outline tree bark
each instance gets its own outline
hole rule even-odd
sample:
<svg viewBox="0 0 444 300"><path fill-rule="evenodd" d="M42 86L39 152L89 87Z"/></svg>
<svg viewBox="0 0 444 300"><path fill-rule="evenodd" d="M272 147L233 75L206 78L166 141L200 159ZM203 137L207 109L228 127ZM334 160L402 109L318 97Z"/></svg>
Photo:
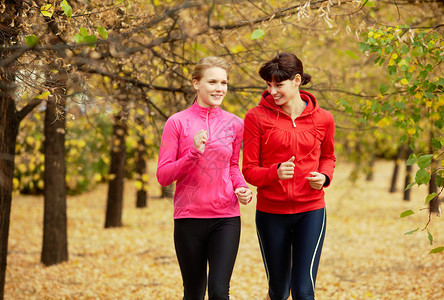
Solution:
<svg viewBox="0 0 444 300"><path fill-rule="evenodd" d="M403 150L403 146L399 146L398 149L395 159L394 167L392 176L390 188L389 192L392 193L396 192L397 188L396 187L397 180L399 173L399 168L401 160Z"/></svg>
<svg viewBox="0 0 444 300"><path fill-rule="evenodd" d="M406 187L411 183L411 179L412 167L413 166L409 165L407 166L406 167L406 173L405 178L404 189L403 200L408 201L410 201L411 189L405 190ZM407 151L406 156L406 160L413 152L413 151L409 145Z"/></svg>
<svg viewBox="0 0 444 300"><path fill-rule="evenodd" d="M139 142L137 151L136 170L137 175L138 179L141 183L141 187L137 190L137 195L136 208L143 208L147 206L147 196L148 182L145 182L146 172L147 168L146 159L146 145L145 140L142 134L139 134Z"/></svg>
<svg viewBox="0 0 444 300"><path fill-rule="evenodd" d="M15 147L20 121L16 116L16 111L14 95L15 89L15 79L14 60L9 65L7 64L0 67L0 300L4 299L4 291L6 270L11 207L13 184ZM17 40L19 24L18 18L21 14L21 3L9 0L4 2L8 7L5 12L0 15L0 45L8 45L10 41ZM7 51L0 50L0 57L7 58L11 53Z"/></svg>
<svg viewBox="0 0 444 300"><path fill-rule="evenodd" d="M1 71L0 111L0 227L1 225L0 234L0 299L3 299L7 258L8 241L12 194L13 186L14 166L15 146L18 132L19 124L15 117L15 102L12 96L13 84L5 80L4 73Z"/></svg>
<svg viewBox="0 0 444 300"><path fill-rule="evenodd" d="M125 108L123 108L121 113L115 117L115 123L113 129L113 137L111 154L110 179L108 191L107 205L105 225L105 228L116 227L122 226L123 193L124 189L125 163L126 156L125 137L127 132L126 115Z"/></svg>
<svg viewBox="0 0 444 300"><path fill-rule="evenodd" d="M45 166L44 179L45 183L44 194L44 216L43 241L41 259L42 263L47 266L60 263L68 260L67 214L66 213L66 184L65 179L66 175L65 156L65 124L66 122L64 114L66 104L64 95L65 83L54 78L50 81L61 85L54 92L55 95L49 97L47 103L44 128L45 140L44 146L45 162Z"/></svg>
<svg viewBox="0 0 444 300"><path fill-rule="evenodd" d="M436 193L438 192L438 188L436 183L437 173L437 161L432 159L431 166L431 178L429 182L428 188L429 194ZM429 212L432 213L439 213L439 201L438 196L435 196L429 203ZM432 141L435 135L434 134L433 129L431 129L430 132L430 141L429 145L430 149L430 152L433 153L433 148Z"/></svg>

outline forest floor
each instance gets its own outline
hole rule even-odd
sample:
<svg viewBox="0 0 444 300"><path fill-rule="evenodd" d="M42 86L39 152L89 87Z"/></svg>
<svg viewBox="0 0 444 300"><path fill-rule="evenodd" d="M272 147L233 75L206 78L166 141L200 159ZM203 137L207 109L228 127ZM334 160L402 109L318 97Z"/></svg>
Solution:
<svg viewBox="0 0 444 300"><path fill-rule="evenodd" d="M9 250L6 275L5 300L36 299L181 299L181 279L173 244L173 204L171 199L159 199L160 189L153 174L148 207L143 209L135 209L135 188L133 182L126 182L123 216L123 228L104 229L107 186L103 184L91 192L68 198L68 223L69 261L45 268L40 262L42 239L43 198L19 195L13 196L9 242ZM388 193L393 166L391 162L380 161L375 165L374 181L357 180L354 184L348 180L351 169L350 165L338 161L333 183L326 191L327 213L328 217L326 237L317 279L316 294L318 300L333 299L444 299L444 253L428 254L433 247L444 246L444 218L432 216L428 229L434 238L434 243L430 246L426 230L422 230L428 222L428 211L422 210L426 194L425 188L413 187L412 200L408 202L402 200L401 179L398 193ZM253 200L248 206L241 208L242 218L242 233L239 251L231 283L231 300L263 300L266 293L267 285L254 225L255 205ZM417 214L402 219L398 218L400 213L412 208ZM411 235L404 234L417 228L417 232ZM155 169L155 162L151 162L151 169Z"/></svg>

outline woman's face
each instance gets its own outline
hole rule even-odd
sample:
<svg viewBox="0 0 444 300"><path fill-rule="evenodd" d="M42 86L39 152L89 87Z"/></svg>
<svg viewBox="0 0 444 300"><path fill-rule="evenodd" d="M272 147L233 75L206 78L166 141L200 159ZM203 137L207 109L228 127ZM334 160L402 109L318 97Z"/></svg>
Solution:
<svg viewBox="0 0 444 300"><path fill-rule="evenodd" d="M220 105L227 92L228 79L226 70L218 67L212 67L204 71L203 76L199 81L193 79L193 84L194 88L197 92L197 102L200 106L205 107L214 107Z"/></svg>
<svg viewBox="0 0 444 300"><path fill-rule="evenodd" d="M268 92L274 98L275 104L281 106L287 104L291 100L297 95L299 95L299 88L301 81L301 75L296 75L294 79L288 79L277 83L275 82L267 82Z"/></svg>

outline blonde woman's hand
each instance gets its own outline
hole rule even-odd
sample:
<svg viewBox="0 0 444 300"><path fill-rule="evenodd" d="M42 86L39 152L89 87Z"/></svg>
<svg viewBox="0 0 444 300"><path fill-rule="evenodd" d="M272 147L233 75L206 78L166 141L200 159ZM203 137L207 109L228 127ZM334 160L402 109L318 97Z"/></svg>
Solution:
<svg viewBox="0 0 444 300"><path fill-rule="evenodd" d="M293 177L294 173L295 164L293 163L295 159L295 158L293 155L288 161L281 163L278 169L277 170L277 174L279 179L283 180L287 179L291 179Z"/></svg>
<svg viewBox="0 0 444 300"><path fill-rule="evenodd" d="M242 187L238 188L234 191L236 196L238 200L241 204L246 205L251 201L252 197L252 193L250 189L246 187Z"/></svg>
<svg viewBox="0 0 444 300"><path fill-rule="evenodd" d="M323 186L326 181L326 177L325 175L318 172L310 172L309 174L312 176L305 177L309 182L310 185L313 189L320 190Z"/></svg>
<svg viewBox="0 0 444 300"><path fill-rule="evenodd" d="M205 145L207 141L207 131L206 131L203 129L202 129L194 135L194 145L198 151L199 151L203 153L205 149Z"/></svg>

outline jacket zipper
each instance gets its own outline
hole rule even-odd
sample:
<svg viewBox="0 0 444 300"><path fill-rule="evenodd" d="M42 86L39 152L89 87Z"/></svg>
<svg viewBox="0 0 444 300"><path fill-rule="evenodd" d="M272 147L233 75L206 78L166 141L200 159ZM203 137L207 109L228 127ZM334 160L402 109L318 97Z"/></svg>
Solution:
<svg viewBox="0 0 444 300"><path fill-rule="evenodd" d="M207 109L206 122L207 128L207 132L208 136L207 138L209 141L210 137L210 133L209 120L209 111L210 113L209 109Z"/></svg>
<svg viewBox="0 0 444 300"><path fill-rule="evenodd" d="M292 212L293 214L295 210L294 207L294 203L295 201L293 193L293 182L291 181L289 181L289 186L290 202L292 210ZM295 120L294 119L290 119L292 120L293 128L296 128ZM291 142L291 149L296 153L295 149L292 148L294 147L292 141ZM293 135L295 135L294 130L293 131ZM294 180L293 177L292 180ZM292 140L294 139L290 139Z"/></svg>

